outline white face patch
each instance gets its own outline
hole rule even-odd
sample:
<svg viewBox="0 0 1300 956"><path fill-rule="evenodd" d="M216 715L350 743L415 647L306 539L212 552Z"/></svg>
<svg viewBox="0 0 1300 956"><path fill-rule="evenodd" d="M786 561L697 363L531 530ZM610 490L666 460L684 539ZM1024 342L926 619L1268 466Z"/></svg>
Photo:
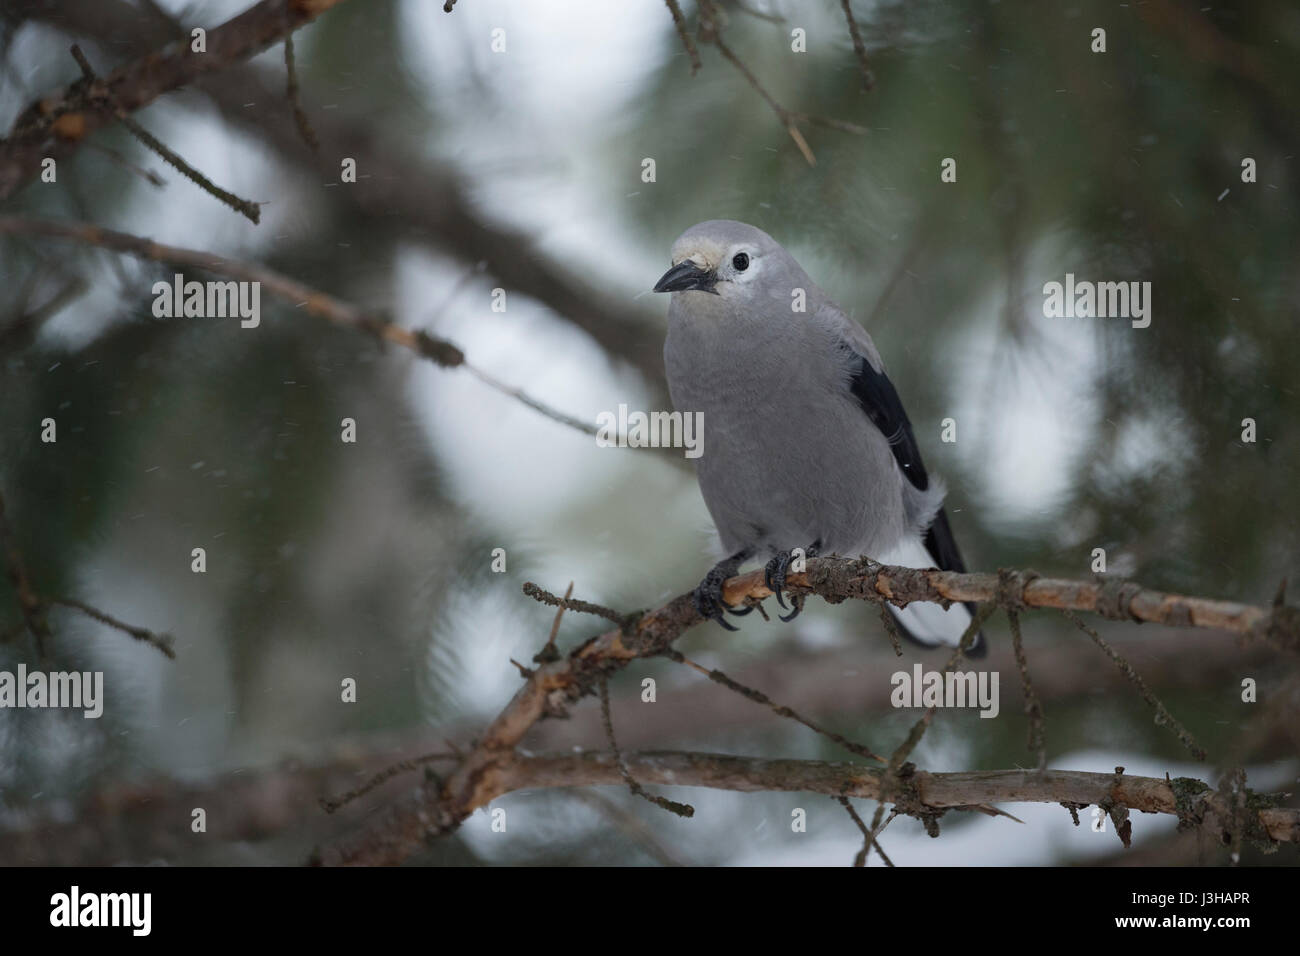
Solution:
<svg viewBox="0 0 1300 956"><path fill-rule="evenodd" d="M722 245L707 239L697 237L686 241L679 241L671 251L671 259L674 266L687 259L691 260L701 267L710 271L714 271L724 259L727 251Z"/></svg>

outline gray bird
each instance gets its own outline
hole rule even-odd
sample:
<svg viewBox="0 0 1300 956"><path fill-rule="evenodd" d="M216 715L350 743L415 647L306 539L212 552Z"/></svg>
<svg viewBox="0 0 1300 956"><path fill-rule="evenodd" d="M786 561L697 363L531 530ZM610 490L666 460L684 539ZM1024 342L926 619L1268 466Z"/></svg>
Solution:
<svg viewBox="0 0 1300 956"><path fill-rule="evenodd" d="M654 292L672 292L664 357L671 398L678 412L703 412L703 454L695 460L699 485L727 556L710 571L693 594L699 612L731 630L722 611L741 614L721 600L721 584L752 559L767 559L765 578L780 604L793 548L816 554L866 555L887 564L966 570L942 505L944 485L925 470L911 425L871 337L820 290L790 254L761 229L737 221L712 220L690 227L672 245L670 270L655 284ZM907 637L925 646L956 645L972 619L973 605L917 603L891 611ZM983 635L977 635L973 650L982 650Z"/></svg>

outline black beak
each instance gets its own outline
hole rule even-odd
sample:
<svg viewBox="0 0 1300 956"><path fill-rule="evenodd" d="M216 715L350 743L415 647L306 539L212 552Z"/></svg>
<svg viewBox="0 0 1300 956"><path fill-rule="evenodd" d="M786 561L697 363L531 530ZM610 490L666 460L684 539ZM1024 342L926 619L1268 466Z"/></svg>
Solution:
<svg viewBox="0 0 1300 956"><path fill-rule="evenodd" d="M685 259L665 273L655 285L653 291L657 293L695 290L717 294L714 288L718 278L713 271L703 269L691 259Z"/></svg>

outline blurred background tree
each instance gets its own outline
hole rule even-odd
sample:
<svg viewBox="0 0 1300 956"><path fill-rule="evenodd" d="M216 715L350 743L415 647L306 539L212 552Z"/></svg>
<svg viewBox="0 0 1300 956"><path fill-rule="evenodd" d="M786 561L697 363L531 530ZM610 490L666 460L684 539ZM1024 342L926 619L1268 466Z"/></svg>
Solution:
<svg viewBox="0 0 1300 956"><path fill-rule="evenodd" d="M863 127L860 133L801 123L812 166L755 87L707 41L694 75L664 3L477 0L446 14L431 0L342 3L295 37L303 106L322 148L304 145L287 104L281 46L162 98L136 118L220 185L265 205L255 226L174 173L116 125L59 165L57 184L29 183L2 211L80 220L259 262L456 343L494 375L586 421L605 409L662 407L663 302L647 295L678 232L705 218L745 219L773 233L874 336L913 418L928 464L948 481L954 525L972 568L1021 567L1081 578L1104 547L1109 570L1165 590L1265 604L1300 569L1295 316L1300 297L1295 115L1300 9L1284 0L1202 9L1191 3L855 2L874 85L865 91L840 3L718 3L724 41L782 108ZM625 609L652 606L694 584L709 563L709 522L691 474L645 452L601 448L455 371L444 371L264 298L262 325L151 316L151 284L176 270L48 239L0 239L0 485L33 579L178 639L174 663L82 617L55 612L49 667L105 670L109 705L97 723L38 711L0 711L0 827L47 833L42 852L105 862L296 862L334 827L308 800L282 830L269 824L196 846L144 817L116 836L85 807L95 794L131 786L191 787L226 774L468 738L518 684L509 657L527 661L545 638L551 615L519 593L525 579ZM494 840L480 816L421 857L427 863L848 862L857 830L829 800L810 835L788 834L788 795L693 794L697 818L683 822L613 791L604 797L515 793L511 841ZM747 619L740 635L702 627L683 638L682 650L883 749L916 717L887 708L888 674L938 655L893 656L872 608L813 603L795 626ZM1210 751L1213 768L1246 764L1257 787L1284 787L1298 778L1294 663L1212 634L1104 628ZM249 0L10 0L0 12L0 126L80 73L67 48L78 41L102 73L247 8ZM1042 616L1028 619L1031 663L1042 676L1051 764L1075 769L1202 773L1081 636ZM841 758L839 749L669 665L641 663L610 688L631 745ZM1062 809L1030 808L1014 842L1004 820L959 820L936 842L909 819L890 828L891 856L909 862L1057 862L1119 858L1118 841L1071 827ZM1007 768L1032 761L1002 625L990 665L1004 671L1002 720L943 713L916 756L926 769ZM1081 279L1152 282L1153 322L1044 318L1041 287L1069 272ZM1221 856L1143 818L1130 859L1220 863ZM6 580L0 593L1 670L38 660ZM590 712L536 732L536 747L604 745ZM660 707L633 726L640 676L661 680ZM593 634L593 621L566 616L561 644ZM1240 703L1242 677L1260 681L1260 705ZM360 423L356 446L337 441L342 417ZM358 703L339 704L341 678L358 680ZM58 419L59 443L40 443L43 417ZM357 159L358 183L339 183L342 158ZM207 549L207 574L190 572L191 548ZM943 418L957 421L957 442L938 440ZM1258 442L1242 443L1242 419L1257 421ZM956 183L940 182L943 159L956 159ZM496 547L509 554L506 574L489 568ZM158 170L160 188L130 167Z"/></svg>

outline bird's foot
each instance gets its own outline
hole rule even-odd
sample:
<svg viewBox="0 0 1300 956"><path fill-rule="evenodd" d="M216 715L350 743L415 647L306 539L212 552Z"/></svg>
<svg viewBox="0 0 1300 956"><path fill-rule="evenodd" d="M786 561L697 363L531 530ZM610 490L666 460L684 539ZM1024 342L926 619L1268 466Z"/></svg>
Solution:
<svg viewBox="0 0 1300 956"><path fill-rule="evenodd" d="M787 574L794 556L793 551L780 551L766 565L764 571L765 585L772 591L780 608L789 610L783 599L782 592L785 586ZM803 610L803 595L792 595L793 610L788 616L778 615L783 622L791 621ZM822 541L819 539L803 551L804 558L817 556Z"/></svg>
<svg viewBox="0 0 1300 956"><path fill-rule="evenodd" d="M723 615L724 610L740 617L752 611L752 607L737 610L726 604L722 597L722 585L726 580L734 575L748 555L742 552L727 559L714 566L707 574L693 593L693 603L698 613L703 617L714 621L727 630L734 631L739 629L726 621Z"/></svg>
<svg viewBox="0 0 1300 956"><path fill-rule="evenodd" d="M788 609L782 594L785 585L787 572L792 559L792 551L781 551L772 557L764 568L764 582L768 589L772 591L778 605L783 609Z"/></svg>

